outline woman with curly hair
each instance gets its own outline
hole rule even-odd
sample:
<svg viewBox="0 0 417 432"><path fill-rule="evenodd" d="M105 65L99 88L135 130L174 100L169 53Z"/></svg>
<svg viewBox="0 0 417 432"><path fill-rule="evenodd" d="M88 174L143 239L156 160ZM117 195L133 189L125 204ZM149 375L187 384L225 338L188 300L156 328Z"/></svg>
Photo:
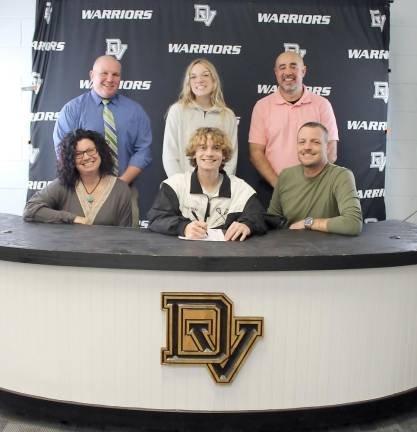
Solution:
<svg viewBox="0 0 417 432"><path fill-rule="evenodd" d="M24 220L30 222L61 223L70 223L103 225L132 226L131 192L127 184L111 174L113 169L113 162L109 147L104 139L99 133L88 130L78 129L65 135L60 145L60 156L58 164L58 177L42 190L36 193L27 203L24 210Z"/></svg>
<svg viewBox="0 0 417 432"><path fill-rule="evenodd" d="M237 137L237 121L233 111L226 106L223 96L220 79L215 66L205 58L198 58L191 62L187 68L185 74L179 100L170 107L167 115L163 143L163 166L168 177L174 174L194 170L184 152L191 136L198 127L215 127L224 131L231 142L232 152L231 158L225 166L225 171L229 174L235 174L238 154Z"/></svg>

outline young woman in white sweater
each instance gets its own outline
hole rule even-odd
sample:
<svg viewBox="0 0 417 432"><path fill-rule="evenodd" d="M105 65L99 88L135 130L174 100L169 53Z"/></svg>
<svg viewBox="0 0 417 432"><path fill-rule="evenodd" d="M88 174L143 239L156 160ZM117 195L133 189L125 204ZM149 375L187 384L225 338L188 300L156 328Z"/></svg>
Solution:
<svg viewBox="0 0 417 432"><path fill-rule="evenodd" d="M228 137L232 146L232 155L230 160L223 169L229 174L235 174L236 170L238 152L237 137L237 120L232 110L226 106L223 96L220 79L215 67L208 59L200 58L192 61L186 70L181 93L178 101L169 108L166 120L163 145L163 166L168 177L181 172L193 171L193 169L186 155L186 148L193 133L200 127L215 127L221 129Z"/></svg>

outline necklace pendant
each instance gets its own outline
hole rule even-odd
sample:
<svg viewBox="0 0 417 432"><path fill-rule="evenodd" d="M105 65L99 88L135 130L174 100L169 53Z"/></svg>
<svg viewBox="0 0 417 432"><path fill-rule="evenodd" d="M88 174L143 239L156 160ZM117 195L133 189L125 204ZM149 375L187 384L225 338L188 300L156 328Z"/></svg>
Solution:
<svg viewBox="0 0 417 432"><path fill-rule="evenodd" d="M86 187L84 183L80 177L81 184L82 184L87 195L87 202L90 204L92 204L94 200L94 198L92 195L97 188L101 181L102 177L100 176L99 180L92 190L89 192Z"/></svg>

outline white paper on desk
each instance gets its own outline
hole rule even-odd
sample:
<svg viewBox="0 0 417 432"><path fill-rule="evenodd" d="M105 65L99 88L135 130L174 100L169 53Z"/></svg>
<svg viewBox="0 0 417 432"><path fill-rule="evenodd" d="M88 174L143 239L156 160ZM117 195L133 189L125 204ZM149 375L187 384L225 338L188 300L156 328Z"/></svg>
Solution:
<svg viewBox="0 0 417 432"><path fill-rule="evenodd" d="M200 239L195 239L187 238L183 236L179 236L178 238L180 239L187 240L209 241L225 241L224 235L222 230L220 229L208 229L206 238Z"/></svg>

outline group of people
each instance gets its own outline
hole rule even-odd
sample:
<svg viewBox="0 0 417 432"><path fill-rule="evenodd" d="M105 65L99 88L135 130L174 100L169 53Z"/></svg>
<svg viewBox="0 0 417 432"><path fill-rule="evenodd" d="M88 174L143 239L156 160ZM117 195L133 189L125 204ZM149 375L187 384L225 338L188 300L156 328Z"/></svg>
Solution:
<svg viewBox="0 0 417 432"><path fill-rule="evenodd" d="M338 133L335 117L330 103L324 98L309 91L303 84L306 68L302 58L295 52L284 52L277 57L274 68L278 86L276 91L258 101L253 110L249 135L250 160L262 177L257 192L243 180L235 176L238 152L236 117L224 100L219 76L213 64L206 59L196 59L187 67L179 100L168 109L163 144L163 165L167 175L148 214L149 230L196 239L204 238L209 228L224 229L226 240L244 240L252 234L263 234L272 226L281 226L293 229L306 229L350 235L358 235L362 228L361 209L352 172L336 165ZM67 103L60 112L53 135L58 162L58 178L32 197L24 208L25 221L137 226L138 218L137 193L132 183L151 161L150 148L152 137L149 117L139 104L118 93L121 76L121 65L113 56L97 57L90 74L92 89Z"/></svg>

